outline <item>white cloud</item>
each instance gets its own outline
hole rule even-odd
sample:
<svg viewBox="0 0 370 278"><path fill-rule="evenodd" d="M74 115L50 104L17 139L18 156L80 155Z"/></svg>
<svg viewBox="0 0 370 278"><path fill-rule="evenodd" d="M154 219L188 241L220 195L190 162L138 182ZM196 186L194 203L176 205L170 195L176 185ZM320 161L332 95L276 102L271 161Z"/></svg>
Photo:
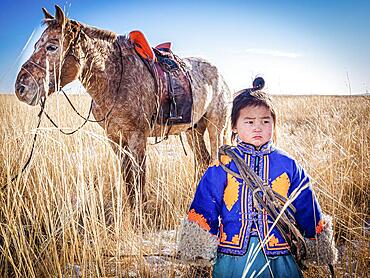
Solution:
<svg viewBox="0 0 370 278"><path fill-rule="evenodd" d="M290 52L285 52L277 50L271 49L261 49L254 48L250 49L246 49L244 53L251 54L265 55L277 57L296 58L301 57L302 55L298 53Z"/></svg>

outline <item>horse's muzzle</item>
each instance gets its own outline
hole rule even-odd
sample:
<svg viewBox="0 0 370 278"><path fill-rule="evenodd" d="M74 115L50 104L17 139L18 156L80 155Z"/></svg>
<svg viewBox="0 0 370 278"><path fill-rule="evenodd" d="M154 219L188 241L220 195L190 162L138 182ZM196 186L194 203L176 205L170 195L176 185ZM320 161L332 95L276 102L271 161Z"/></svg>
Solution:
<svg viewBox="0 0 370 278"><path fill-rule="evenodd" d="M22 84L17 84L15 90L17 95L21 98L23 97L26 90L26 86Z"/></svg>
<svg viewBox="0 0 370 278"><path fill-rule="evenodd" d="M34 106L38 104L39 100L39 95L38 93L34 93L32 94L29 92L33 90L27 86L21 83L17 83L15 87L15 92L19 100L28 104L29 105Z"/></svg>

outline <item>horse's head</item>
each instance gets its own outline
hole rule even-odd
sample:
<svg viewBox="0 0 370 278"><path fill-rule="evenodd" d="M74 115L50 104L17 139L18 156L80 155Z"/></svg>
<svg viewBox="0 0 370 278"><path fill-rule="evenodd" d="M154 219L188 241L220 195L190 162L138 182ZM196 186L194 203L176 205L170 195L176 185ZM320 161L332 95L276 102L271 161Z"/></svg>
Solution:
<svg viewBox="0 0 370 278"><path fill-rule="evenodd" d="M15 91L18 99L30 105L34 105L38 104L41 98L54 92L59 90L60 88L78 78L81 71L81 49L79 45L80 33L82 26L81 24L66 17L59 6L55 6L57 11L54 17L43 8L45 17L44 21L47 27L35 45L34 51L31 57L22 66L18 74L15 85Z"/></svg>

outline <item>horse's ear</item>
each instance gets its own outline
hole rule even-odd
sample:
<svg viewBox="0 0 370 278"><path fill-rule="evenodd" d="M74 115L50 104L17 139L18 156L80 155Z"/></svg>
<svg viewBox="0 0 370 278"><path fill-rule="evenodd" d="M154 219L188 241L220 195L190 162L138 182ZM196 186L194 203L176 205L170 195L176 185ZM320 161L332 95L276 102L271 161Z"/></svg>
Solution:
<svg viewBox="0 0 370 278"><path fill-rule="evenodd" d="M56 13L55 18L58 23L62 26L64 26L66 22L66 20L63 10L57 5L55 5Z"/></svg>
<svg viewBox="0 0 370 278"><path fill-rule="evenodd" d="M44 14L46 20L47 19L54 19L54 18L43 6L42 10Z"/></svg>

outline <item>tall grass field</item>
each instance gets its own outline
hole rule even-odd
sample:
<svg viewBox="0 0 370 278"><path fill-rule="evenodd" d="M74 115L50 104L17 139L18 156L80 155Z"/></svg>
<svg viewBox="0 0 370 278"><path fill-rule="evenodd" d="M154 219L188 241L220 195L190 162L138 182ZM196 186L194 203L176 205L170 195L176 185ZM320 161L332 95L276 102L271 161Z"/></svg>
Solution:
<svg viewBox="0 0 370 278"><path fill-rule="evenodd" d="M145 205L137 197L137 204L132 209L128 202L119 160L113 151L103 129L96 123L89 123L72 135L63 135L43 115L41 125L37 130L39 107L31 107L18 101L14 95L0 95L0 277L195 277L199 275L198 266L182 262L176 256L176 240L179 225L189 206L199 179L190 146L185 142L186 156L178 135L156 145L151 139L147 147L147 178L145 189L149 200ZM335 239L339 252L339 261L335 268L337 277L369 277L369 256L370 118L370 97L308 96L274 96L278 117L278 136L277 145L288 152L301 163L311 177L314 189L324 212L333 216ZM52 95L46 102L46 112L64 131L71 131L79 127L84 121L76 114L62 95ZM91 99L86 96L73 96L72 100L79 112L87 116ZM309 267L304 273L305 277L330 277L326 267ZM30 163L24 172L20 173L30 154L35 132L37 137ZM203 268L203 276L210 272L211 268ZM10 181L18 174L17 180Z"/></svg>

